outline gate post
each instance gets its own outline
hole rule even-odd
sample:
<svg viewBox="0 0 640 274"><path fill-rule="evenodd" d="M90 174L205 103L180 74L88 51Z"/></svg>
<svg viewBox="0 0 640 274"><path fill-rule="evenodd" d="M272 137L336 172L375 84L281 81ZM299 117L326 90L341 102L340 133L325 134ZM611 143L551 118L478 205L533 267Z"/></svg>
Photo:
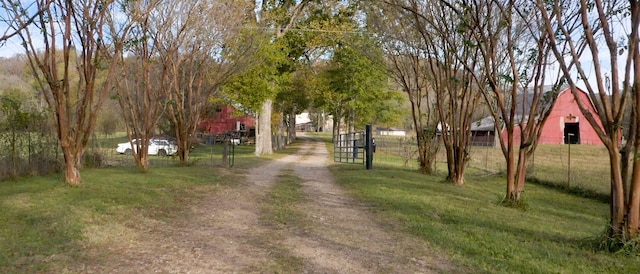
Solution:
<svg viewBox="0 0 640 274"><path fill-rule="evenodd" d="M366 125L365 138L366 165L366 169L368 170L372 169L373 153L374 150L373 143L372 129L371 125Z"/></svg>

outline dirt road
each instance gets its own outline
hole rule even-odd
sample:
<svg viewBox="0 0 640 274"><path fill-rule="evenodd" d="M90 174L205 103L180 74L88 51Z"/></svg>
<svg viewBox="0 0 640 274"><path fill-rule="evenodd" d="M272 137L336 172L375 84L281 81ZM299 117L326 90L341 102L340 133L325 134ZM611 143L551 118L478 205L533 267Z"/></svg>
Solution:
<svg viewBox="0 0 640 274"><path fill-rule="evenodd" d="M367 205L357 202L335 183L327 167L329 157L325 144L303 136L301 149L296 153L251 170L243 182L214 193L193 207L185 216L162 223L124 229L120 244L110 247L109 255L93 263L71 271L99 273L261 273L286 272L317 273L427 273L456 272L450 264L430 252L428 247L418 239L379 223ZM297 210L303 213L306 225L302 228L284 228L271 225L261 218L266 195L278 181L278 176L285 171L292 172L301 179L305 200L297 205Z"/></svg>

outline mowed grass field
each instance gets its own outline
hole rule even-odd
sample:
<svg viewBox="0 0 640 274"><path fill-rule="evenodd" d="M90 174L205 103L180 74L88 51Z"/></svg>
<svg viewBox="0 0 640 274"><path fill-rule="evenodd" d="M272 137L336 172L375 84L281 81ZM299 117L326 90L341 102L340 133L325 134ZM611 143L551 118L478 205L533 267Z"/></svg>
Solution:
<svg viewBox="0 0 640 274"><path fill-rule="evenodd" d="M376 157L373 170L365 170L362 165L335 164L330 167L337 180L357 198L372 205L374 213L380 222L416 236L434 251L470 273L640 273L640 257L636 255L612 254L594 249L595 238L604 230L607 220L608 205L597 200L578 197L556 189L532 184L527 184L524 196L530 208L526 211L507 208L497 205L504 194L505 185L500 173L471 168L464 187L456 187L442 182L444 177L441 172L435 176L422 175L409 168L388 165ZM65 266L84 261L86 243L97 244L115 237L125 241L129 227L151 224L175 217L207 194L234 183L251 167L268 162L272 157L255 158L251 147L239 146L236 151L235 165L231 169L201 165L152 167L149 173L138 173L135 168L118 168L86 169L81 172L85 183L79 187L71 187L63 184L61 175L24 178L14 181L0 182L0 273L23 273L54 272L64 270ZM275 222L282 216L294 218L286 209L295 205L296 199L273 203L283 208L272 212ZM193 156L210 157L210 147L196 147ZM299 262L291 261L290 266L282 265L280 269L299 269ZM538 164L544 156L536 156L536 173L544 171ZM273 156L278 157L296 150L292 147Z"/></svg>

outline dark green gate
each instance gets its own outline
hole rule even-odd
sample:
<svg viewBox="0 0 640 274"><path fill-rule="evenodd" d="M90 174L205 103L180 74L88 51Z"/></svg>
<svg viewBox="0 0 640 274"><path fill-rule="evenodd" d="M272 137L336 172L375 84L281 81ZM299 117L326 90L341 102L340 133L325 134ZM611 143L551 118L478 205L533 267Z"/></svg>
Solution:
<svg viewBox="0 0 640 274"><path fill-rule="evenodd" d="M354 132L338 135L334 143L334 161L342 163L365 164L367 169L372 169L373 154L375 147L371 132L371 126L367 125L365 131Z"/></svg>

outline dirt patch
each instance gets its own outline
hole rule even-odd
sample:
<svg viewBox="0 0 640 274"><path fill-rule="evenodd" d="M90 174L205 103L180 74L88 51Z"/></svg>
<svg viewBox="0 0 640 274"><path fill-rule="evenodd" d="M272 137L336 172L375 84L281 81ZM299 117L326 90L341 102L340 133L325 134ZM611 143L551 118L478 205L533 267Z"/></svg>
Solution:
<svg viewBox="0 0 640 274"><path fill-rule="evenodd" d="M368 205L357 202L335 183L327 167L328 153L323 143L302 137L304 143L297 153L250 170L245 181L230 187L223 187L205 198L182 216L162 222L149 222L145 225L123 228L122 241L96 241L88 244L91 261L66 270L72 272L95 273L230 273L290 272L287 264L295 265L292 271L310 273L420 273L456 271L453 267L441 258L432 254L423 242L406 234L390 230L377 222ZM277 183L277 177L286 169L291 170L302 179L305 201L296 208L305 215L305 227L277 227L261 221L261 205L270 189ZM93 230L89 233L99 234Z"/></svg>

